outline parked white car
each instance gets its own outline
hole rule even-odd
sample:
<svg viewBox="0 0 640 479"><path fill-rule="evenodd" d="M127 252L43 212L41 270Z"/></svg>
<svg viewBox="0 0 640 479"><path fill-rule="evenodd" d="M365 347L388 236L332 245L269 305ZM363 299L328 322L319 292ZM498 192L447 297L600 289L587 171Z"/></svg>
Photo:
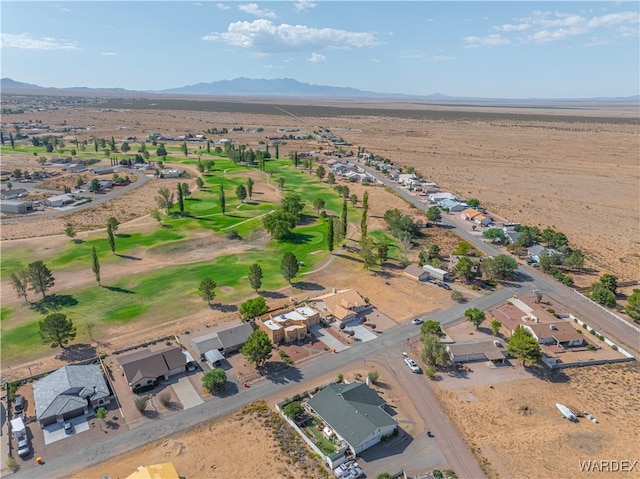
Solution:
<svg viewBox="0 0 640 479"><path fill-rule="evenodd" d="M422 371L420 368L414 360L407 356L404 356L404 360L405 362L414 373L418 373Z"/></svg>

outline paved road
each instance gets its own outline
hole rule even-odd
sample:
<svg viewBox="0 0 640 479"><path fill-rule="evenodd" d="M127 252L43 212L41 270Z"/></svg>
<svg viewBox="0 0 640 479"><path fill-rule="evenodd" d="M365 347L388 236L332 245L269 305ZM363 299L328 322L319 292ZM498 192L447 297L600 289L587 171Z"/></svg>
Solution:
<svg viewBox="0 0 640 479"><path fill-rule="evenodd" d="M519 268L517 280L520 292L529 293L536 289L558 301L576 316L581 318L604 335L621 343L633 353L640 356L640 334L626 323L615 318L576 293L576 291L566 286L535 268L523 265ZM442 224L455 229L457 234L469 242L477 249L492 257L503 253L492 245L484 242L481 238L457 226L451 219L444 215L442 219ZM408 202L414 205L425 212L430 206L423 203L407 191L399 188L397 184L382 176L372 168L359 164L357 166L361 167L385 185L392 189Z"/></svg>
<svg viewBox="0 0 640 479"><path fill-rule="evenodd" d="M279 375L255 383L250 387L233 391L228 396L212 399L192 408L120 433L102 441L89 444L82 448L78 448L61 457L44 457L45 466L19 471L15 476L21 478L61 478L69 476L72 472L83 469L172 434L189 429L203 422L232 412L254 401L277 394L286 397L290 389L299 389L301 382L313 386L313 381L333 371L337 374L347 368L349 364L361 361L362 356L373 354L385 350L393 350L394 363L399 350L407 340L417 338L419 327L410 324L396 327L381 334L377 340L358 344L337 354L327 354L318 359L303 363L300 367L292 368ZM446 441L443 445L443 452L451 468L456 471L471 471L475 460L455 429L446 425L445 418L435 419L438 415L443 415L435 398L426 412L428 423L432 423L440 441ZM507 288L454 308L429 315L429 319L440 320L444 325L461 319L467 307L486 308L504 301L512 295L515 290ZM423 401L418 390L416 394L417 406ZM484 477L481 475L463 475L459 477Z"/></svg>

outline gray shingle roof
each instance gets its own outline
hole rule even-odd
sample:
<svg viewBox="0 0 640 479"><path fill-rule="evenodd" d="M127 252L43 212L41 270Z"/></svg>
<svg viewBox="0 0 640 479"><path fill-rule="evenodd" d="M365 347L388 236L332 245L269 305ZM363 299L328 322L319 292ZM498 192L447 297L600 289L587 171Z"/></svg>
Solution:
<svg viewBox="0 0 640 479"><path fill-rule="evenodd" d="M374 433L378 428L397 425L396 421L380 407L386 402L364 383L355 382L350 384L332 384L324 388L308 401L309 405L332 429L355 449L360 444Z"/></svg>
<svg viewBox="0 0 640 479"><path fill-rule="evenodd" d="M38 420L63 414L87 406L87 397L94 401L112 396L99 365L72 365L61 368L37 381L33 385L35 407Z"/></svg>
<svg viewBox="0 0 640 479"><path fill-rule="evenodd" d="M241 325L224 330L218 331L217 335L222 345L225 350L234 349L244 344L252 333L253 332L253 328L250 323L243 323Z"/></svg>

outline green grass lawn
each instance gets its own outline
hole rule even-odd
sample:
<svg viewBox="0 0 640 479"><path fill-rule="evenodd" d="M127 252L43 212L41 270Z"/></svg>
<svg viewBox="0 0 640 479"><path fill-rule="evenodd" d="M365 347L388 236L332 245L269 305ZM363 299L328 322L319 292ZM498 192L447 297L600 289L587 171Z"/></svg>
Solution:
<svg viewBox="0 0 640 479"><path fill-rule="evenodd" d="M211 277L218 285L214 302L229 303L253 296L247 277L250 264L259 263L264 271L263 290L276 290L287 285L279 270L283 252L291 251L304 264L293 282L303 281L302 273L312 270L326 260L326 224L312 208L312 200L317 197L325 199L327 211L339 216L342 208L342 198L328 185L320 182L316 176L293 168L288 160L268 162L269 180L276 185L279 177L285 178L284 194L290 192L299 193L305 203L305 224L295 229L293 237L285 241L270 241L266 247L250 249L240 254L227 254L211 261L164 267L153 271L123 277L100 288L97 284L60 294L62 301L56 310L67 315L78 326L90 321L99 326L122 324L149 317L158 322L167 321L199 311L208 306L197 295L198 283L205 277ZM260 217L278 206L267 202L248 201L243 203L235 196L235 186L246 183L246 178L235 174L248 169L223 158L215 158L215 170L204 175L207 189L196 192L186 200L184 216L174 207L171 215L162 218L162 225L150 233L123 232L116 237L117 254L127 255L143 247L165 255L180 251L182 241L188 240L190 231L208 231L221 236L233 228L244 238L262 225ZM41 345L37 323L46 315L24 306L15 311L2 309L2 319L11 316L10 325L2 324L2 355L8 361L45 354L49 347ZM132 260L111 254L105 234L95 233L82 243L69 242L43 260L56 276L56 271L73 271L91 267L91 248L95 246L102 265ZM34 252L26 248L14 248L9 258L4 255L0 272L3 279L32 261ZM226 214L222 214L218 198L219 186L222 182L226 196ZM350 219L358 222L361 213L349 204ZM76 342L87 341L85 329L78 327ZM49 294L56 294L55 286Z"/></svg>

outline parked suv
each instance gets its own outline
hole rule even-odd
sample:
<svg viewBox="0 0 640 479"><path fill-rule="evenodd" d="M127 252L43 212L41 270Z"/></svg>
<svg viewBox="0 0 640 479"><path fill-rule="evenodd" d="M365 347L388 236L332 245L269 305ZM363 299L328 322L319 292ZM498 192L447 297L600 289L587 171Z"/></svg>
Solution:
<svg viewBox="0 0 640 479"><path fill-rule="evenodd" d="M31 451L28 439L25 437L26 438L19 439L17 442L18 456L20 457L24 457L29 455Z"/></svg>
<svg viewBox="0 0 640 479"><path fill-rule="evenodd" d="M24 410L24 397L21 395L16 395L14 401L14 411L17 413L22 413Z"/></svg>

